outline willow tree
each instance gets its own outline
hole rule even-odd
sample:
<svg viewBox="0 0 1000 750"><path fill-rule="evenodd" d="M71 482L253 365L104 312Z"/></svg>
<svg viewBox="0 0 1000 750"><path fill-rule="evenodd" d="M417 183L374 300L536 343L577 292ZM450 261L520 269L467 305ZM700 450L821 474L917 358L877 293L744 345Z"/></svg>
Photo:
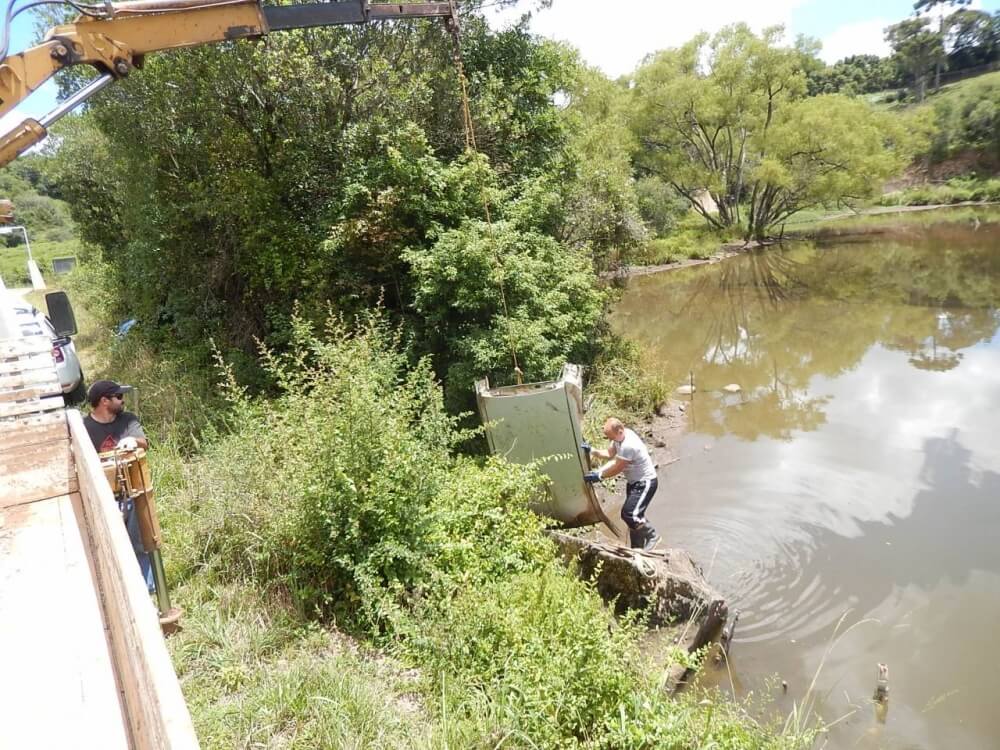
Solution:
<svg viewBox="0 0 1000 750"><path fill-rule="evenodd" d="M632 126L638 143L635 162L640 171L663 178L716 228L741 227L747 238L762 239L793 214L807 208L870 197L882 181L902 168L910 151L907 138L888 116L879 114L863 102L839 95L806 98L806 81L801 71L802 50L781 44L783 29L771 27L758 36L743 24L727 27L711 38L701 34L680 49L663 51L644 63L635 74Z"/></svg>

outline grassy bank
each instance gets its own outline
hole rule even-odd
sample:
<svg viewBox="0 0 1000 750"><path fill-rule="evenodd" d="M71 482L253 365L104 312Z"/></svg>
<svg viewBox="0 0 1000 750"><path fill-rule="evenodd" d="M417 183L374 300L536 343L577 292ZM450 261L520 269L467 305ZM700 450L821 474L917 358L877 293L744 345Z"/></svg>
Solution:
<svg viewBox="0 0 1000 750"><path fill-rule="evenodd" d="M973 202L993 202L1000 201L1000 179L977 179L972 177L950 179L945 183L920 185L884 194L879 201L880 206L910 206L943 205Z"/></svg>
<svg viewBox="0 0 1000 750"><path fill-rule="evenodd" d="M705 259L718 252L721 245L742 239L741 228L735 227L724 232L713 228L698 214L691 210L684 214L668 234L650 240L640 249L633 254L631 262L635 265L656 265L676 262L687 259Z"/></svg>
<svg viewBox="0 0 1000 750"><path fill-rule="evenodd" d="M945 223L984 223L1000 221L1000 208L993 205L964 205L946 206L922 207L877 208L851 216L838 216L817 220L796 231L793 236L797 238L818 239L834 237L884 233L893 231L924 227Z"/></svg>
<svg viewBox="0 0 1000 750"><path fill-rule="evenodd" d="M27 252L23 244L0 248L0 277L8 287L30 286L30 279L27 267ZM40 241L31 243L32 256L48 283L52 278L52 260L56 258L77 256L80 251L79 242L74 239L64 241Z"/></svg>
<svg viewBox="0 0 1000 750"><path fill-rule="evenodd" d="M154 440L153 465L160 499L168 574L175 599L186 611L184 631L168 642L203 747L360 748L795 748L809 745L809 732L788 734L754 719L747 707L712 694L669 699L660 688L662 673L639 649L640 628L614 619L595 592L564 567L527 504L541 489L536 469L459 455L454 448L468 436L443 409L441 389L426 365L409 363L400 352L398 334L376 315L355 325L332 318L321 331L297 320L289 356L263 353L264 366L277 387L268 400L249 396L224 368L212 374L186 353L156 350L135 334L118 341L106 334L113 322L102 318L94 277L83 273L70 280L78 307L96 307L82 316L104 369L93 373L140 384L142 417ZM610 359L626 370L596 375L593 390L610 408L620 408L620 387L641 363L635 351L623 350ZM634 406L638 413L659 394L650 384Z"/></svg>

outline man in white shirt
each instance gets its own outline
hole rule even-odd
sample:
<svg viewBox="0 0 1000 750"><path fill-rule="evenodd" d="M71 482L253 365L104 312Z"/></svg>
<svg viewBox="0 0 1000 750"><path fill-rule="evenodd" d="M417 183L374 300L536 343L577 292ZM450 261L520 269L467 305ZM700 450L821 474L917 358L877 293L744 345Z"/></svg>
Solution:
<svg viewBox="0 0 1000 750"><path fill-rule="evenodd" d="M656 470L649 452L639 436L632 430L625 427L618 418L609 418L603 428L604 435L611 441L608 450L591 449L591 455L608 462L594 471L589 472L584 476L587 482L592 483L624 473L626 478L626 499L620 515L629 528L631 547L651 551L662 538L645 518L645 512L658 486Z"/></svg>

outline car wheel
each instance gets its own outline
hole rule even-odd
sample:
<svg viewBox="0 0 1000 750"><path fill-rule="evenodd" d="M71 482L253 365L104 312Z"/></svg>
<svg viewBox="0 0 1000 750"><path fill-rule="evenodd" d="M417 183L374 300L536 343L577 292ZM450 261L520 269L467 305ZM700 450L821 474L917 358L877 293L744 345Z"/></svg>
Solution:
<svg viewBox="0 0 1000 750"><path fill-rule="evenodd" d="M64 399L65 405L69 407L78 405L84 401L86 397L87 391L86 385L84 380L81 376L81 379L77 386L72 389L69 393L64 394Z"/></svg>

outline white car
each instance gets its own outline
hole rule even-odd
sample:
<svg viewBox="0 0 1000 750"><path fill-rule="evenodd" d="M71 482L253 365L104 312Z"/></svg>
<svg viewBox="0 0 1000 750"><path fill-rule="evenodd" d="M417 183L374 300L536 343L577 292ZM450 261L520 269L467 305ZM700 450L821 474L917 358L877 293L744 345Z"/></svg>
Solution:
<svg viewBox="0 0 1000 750"><path fill-rule="evenodd" d="M31 305L19 301L11 307L22 335L46 334L52 342L52 353L62 393L67 405L76 405L86 398L86 385L79 360L71 337L58 337L50 319Z"/></svg>

